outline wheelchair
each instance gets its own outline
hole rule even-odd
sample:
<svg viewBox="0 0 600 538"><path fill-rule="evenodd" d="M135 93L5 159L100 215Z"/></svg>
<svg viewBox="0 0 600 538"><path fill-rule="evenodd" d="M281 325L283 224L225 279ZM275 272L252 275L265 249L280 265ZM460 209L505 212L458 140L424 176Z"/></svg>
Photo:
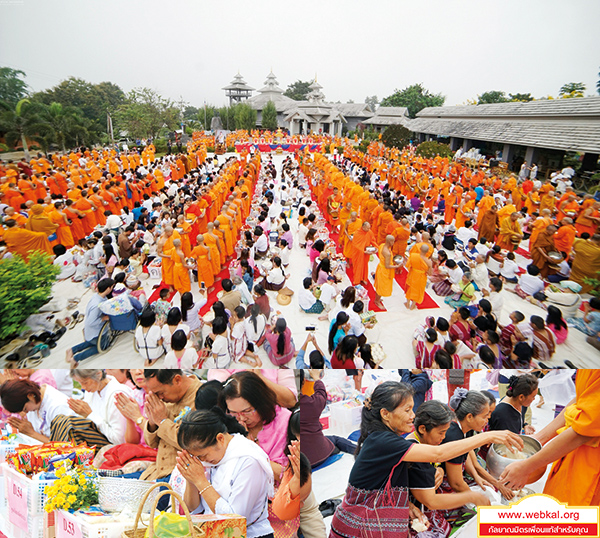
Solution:
<svg viewBox="0 0 600 538"><path fill-rule="evenodd" d="M134 334L138 323L138 314L133 310L127 313L116 315L108 315L109 319L103 324L99 334L97 344L98 354L104 354L112 347L117 339L122 335L126 333ZM137 345L134 337L133 342L134 349L137 353Z"/></svg>

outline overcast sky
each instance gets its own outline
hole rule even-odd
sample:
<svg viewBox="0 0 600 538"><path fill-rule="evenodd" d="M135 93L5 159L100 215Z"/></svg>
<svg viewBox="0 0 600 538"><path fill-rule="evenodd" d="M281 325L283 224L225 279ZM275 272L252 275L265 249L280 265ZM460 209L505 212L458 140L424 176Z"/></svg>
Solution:
<svg viewBox="0 0 600 538"><path fill-rule="evenodd" d="M169 1L147 0L0 0L0 65L20 69L27 74L26 81L34 91L46 89L73 75L92 82L111 81L127 92L135 87L149 87L174 100L182 99L199 108L205 102L218 105L227 103L222 87L228 84L239 70L249 85L260 89L271 67L283 89L298 79L309 80L317 76L327 100L363 102L367 95L381 98L419 81L430 91L446 95L446 104L461 104L485 91L529 92L536 97L555 95L563 83L585 82L588 95L594 95L600 67L600 2L596 0L504 0L500 2L477 0L304 0L297 2L266 0L173 0Z"/></svg>

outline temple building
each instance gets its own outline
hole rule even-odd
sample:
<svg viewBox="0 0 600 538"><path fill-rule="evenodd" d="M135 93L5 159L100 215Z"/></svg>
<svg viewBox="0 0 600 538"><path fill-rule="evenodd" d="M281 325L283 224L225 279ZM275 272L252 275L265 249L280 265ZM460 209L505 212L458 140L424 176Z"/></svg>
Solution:
<svg viewBox="0 0 600 538"><path fill-rule="evenodd" d="M229 107L247 100L252 97L252 92L255 88L250 87L244 80L239 71L230 84L222 89L226 91L226 95L229 99Z"/></svg>

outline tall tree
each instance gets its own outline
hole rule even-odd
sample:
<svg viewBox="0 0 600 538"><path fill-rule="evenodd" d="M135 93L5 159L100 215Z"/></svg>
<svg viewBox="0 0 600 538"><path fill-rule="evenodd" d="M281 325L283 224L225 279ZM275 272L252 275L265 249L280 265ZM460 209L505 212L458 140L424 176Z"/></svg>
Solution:
<svg viewBox="0 0 600 538"><path fill-rule="evenodd" d="M533 95L532 97L530 93L514 93L516 94L509 93L509 100L515 102L529 102L534 100Z"/></svg>
<svg viewBox="0 0 600 538"><path fill-rule="evenodd" d="M241 129L245 130L250 131L256 127L257 112L249 105L245 103L240 103L236 105L234 114L235 120L235 125L236 129Z"/></svg>
<svg viewBox="0 0 600 538"><path fill-rule="evenodd" d="M262 128L268 130L274 131L278 128L277 115L277 111L274 103L270 100L265 106L262 111Z"/></svg>
<svg viewBox="0 0 600 538"><path fill-rule="evenodd" d="M382 141L385 146L401 149L408 145L413 137L411 131L401 125L389 125L384 131L382 135Z"/></svg>
<svg viewBox="0 0 600 538"><path fill-rule="evenodd" d="M501 91L493 90L495 91L491 91L485 92L478 96L477 104L487 104L502 103L510 101L506 96L505 92Z"/></svg>
<svg viewBox="0 0 600 538"><path fill-rule="evenodd" d="M160 131L164 127L171 130L179 128L180 112L178 108L174 106L173 102L160 96L155 90L148 88L134 88L127 96L127 102L119 107L115 115L116 122L119 128L128 132L129 136L134 138L157 137Z"/></svg>
<svg viewBox="0 0 600 538"><path fill-rule="evenodd" d="M406 107L411 118L415 118L418 112L427 107L438 107L443 105L445 101L445 97L440 94L432 94L420 84L415 84L402 90L397 90L391 95L385 98L381 101L380 106Z"/></svg>
<svg viewBox="0 0 600 538"><path fill-rule="evenodd" d="M299 101L306 100L307 94L311 91L310 86L312 83L312 81L302 81L298 80L292 84L290 84L284 93L284 95L292 99Z"/></svg>
<svg viewBox="0 0 600 538"><path fill-rule="evenodd" d="M3 101L13 108L19 101L28 95L28 85L21 79L26 76L24 72L20 70L16 70L8 67L0 67L0 101Z"/></svg>
<svg viewBox="0 0 600 538"><path fill-rule="evenodd" d="M367 96L365 99L365 104L367 104L371 109L371 110L375 111L379 102L377 95L372 95L374 96Z"/></svg>
<svg viewBox="0 0 600 538"><path fill-rule="evenodd" d="M37 103L32 102L28 99L22 99L11 109L5 109L0 115L0 129L4 134L5 140L8 146L14 148L19 140L22 144L26 159L29 160L30 156L27 138L28 139L43 143L42 135L47 132L47 126L40 116L40 114L43 110L43 106Z"/></svg>
<svg viewBox="0 0 600 538"><path fill-rule="evenodd" d="M73 107L64 107L59 103L53 103L40 113L40 119L46 124L47 128L48 136L45 137L47 141L52 141L62 148L62 152L66 151L67 145L76 145L77 141L85 142L89 138L90 134L85 124L86 120L81 111Z"/></svg>
<svg viewBox="0 0 600 538"><path fill-rule="evenodd" d="M577 98L584 97L584 93L586 89L585 83L567 83L560 88L559 93L559 97L564 98Z"/></svg>

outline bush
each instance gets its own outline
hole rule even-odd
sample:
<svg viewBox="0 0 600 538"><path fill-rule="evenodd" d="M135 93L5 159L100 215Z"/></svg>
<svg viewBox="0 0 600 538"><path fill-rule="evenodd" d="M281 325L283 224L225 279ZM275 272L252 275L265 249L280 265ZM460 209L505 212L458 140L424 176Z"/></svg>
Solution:
<svg viewBox="0 0 600 538"><path fill-rule="evenodd" d="M154 145L157 153L166 153L167 151L167 140L163 138L162 138L154 140Z"/></svg>
<svg viewBox="0 0 600 538"><path fill-rule="evenodd" d="M227 152L230 153L235 153L236 151L236 150L235 146L228 146L227 148Z"/></svg>
<svg viewBox="0 0 600 538"><path fill-rule="evenodd" d="M403 126L401 125L391 125L385 129L382 135L382 141L386 147L390 148L394 147L398 149L402 149L409 144L412 137L412 132Z"/></svg>
<svg viewBox="0 0 600 538"><path fill-rule="evenodd" d="M444 158L452 158L453 154L454 154L448 145L440 143L433 141L427 141L429 142L424 142L419 145L416 150L417 155L427 158L433 158L439 155Z"/></svg>
<svg viewBox="0 0 600 538"><path fill-rule="evenodd" d="M330 144L326 144L323 146L324 152L325 154L329 154L330 152Z"/></svg>
<svg viewBox="0 0 600 538"><path fill-rule="evenodd" d="M362 140L358 145L358 150L364 153L365 152L366 152L370 143L370 141L368 140Z"/></svg>
<svg viewBox="0 0 600 538"><path fill-rule="evenodd" d="M206 149L207 153L214 153L215 149L213 146L208 146Z"/></svg>
<svg viewBox="0 0 600 538"><path fill-rule="evenodd" d="M22 330L24 321L31 315L38 312L40 307L46 303L51 295L52 285L60 272L60 268L54 265L45 253L34 253L30 257L27 263L18 255L11 258L0 260L0 267L0 308L0 339L18 335Z"/></svg>

